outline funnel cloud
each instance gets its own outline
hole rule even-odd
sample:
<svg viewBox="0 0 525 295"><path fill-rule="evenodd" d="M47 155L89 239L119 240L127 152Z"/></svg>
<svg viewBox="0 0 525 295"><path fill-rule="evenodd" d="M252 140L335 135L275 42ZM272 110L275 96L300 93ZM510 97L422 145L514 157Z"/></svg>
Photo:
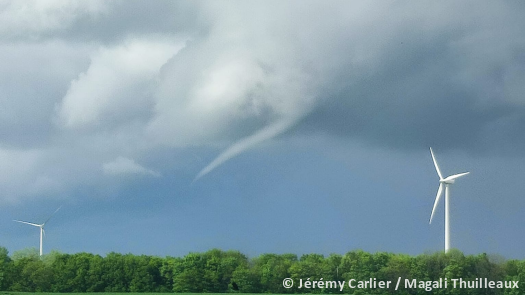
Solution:
<svg viewBox="0 0 525 295"><path fill-rule="evenodd" d="M272 124L264 128L249 136L238 141L229 147L218 156L209 164L198 173L194 180L194 182L207 174L225 162L250 148L251 148L264 141L272 138L284 132L292 126L298 120L291 119L286 120L282 120Z"/></svg>

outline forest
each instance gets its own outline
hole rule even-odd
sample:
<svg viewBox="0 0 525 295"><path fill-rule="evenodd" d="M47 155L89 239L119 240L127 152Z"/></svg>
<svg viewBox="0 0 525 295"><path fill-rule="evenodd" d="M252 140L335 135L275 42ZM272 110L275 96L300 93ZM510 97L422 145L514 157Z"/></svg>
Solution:
<svg viewBox="0 0 525 295"><path fill-rule="evenodd" d="M370 253L360 250L351 251L343 255L333 254L326 256L318 254L307 254L300 256L293 254L264 254L251 258L237 251L224 251L216 248L203 253L190 253L183 257L161 257L142 255L111 253L104 256L87 253L66 254L54 251L39 258L36 249L26 249L9 254L6 248L0 246L0 290L26 292L152 292L201 293L269 293L280 294L303 293L382 294L524 294L525 286L525 260L506 260L500 256L483 254L465 255L455 249L446 254L441 252L414 256L382 252ZM371 278L384 281L397 281L400 276L403 280L412 279L430 281L460 278L473 281L483 277L493 281L518 281L519 288L479 288L461 289L452 287L436 289L429 292L422 288L406 288L402 286L396 291L393 285L385 289L319 288L315 289L297 288L300 279L332 281L367 280ZM296 282L292 288L283 288L283 278L291 278Z"/></svg>

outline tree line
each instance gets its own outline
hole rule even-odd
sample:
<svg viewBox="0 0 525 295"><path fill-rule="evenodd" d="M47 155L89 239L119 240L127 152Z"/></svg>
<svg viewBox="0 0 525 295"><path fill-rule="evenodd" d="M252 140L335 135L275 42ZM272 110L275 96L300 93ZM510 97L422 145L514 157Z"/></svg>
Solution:
<svg viewBox="0 0 525 295"><path fill-rule="evenodd" d="M10 256L6 248L0 247L0 290L24 292L146 292L239 293L271 293L278 294L301 293L386 294L525 294L525 260L509 260L485 254L469 255L453 250L446 254L441 252L414 256L381 252L371 253L359 250L351 251L343 255L331 254L327 256L316 254L306 254L299 257L294 254L264 254L251 258L237 251L226 251L215 249L202 253L190 253L183 257L158 257L154 256L112 253L103 256L87 253L66 254L55 251L40 257L35 248L19 251ZM405 288L401 286L397 292L394 288L399 277L427 281L461 278L472 281L483 277L493 281L519 281L519 289L491 289L479 288L467 289L451 288L450 283L448 289L435 289L431 293L421 288ZM318 288L314 289L298 288L299 280L348 281L352 279L363 281L371 279L395 282L387 289ZM293 278L294 286L288 289L283 287L283 278Z"/></svg>

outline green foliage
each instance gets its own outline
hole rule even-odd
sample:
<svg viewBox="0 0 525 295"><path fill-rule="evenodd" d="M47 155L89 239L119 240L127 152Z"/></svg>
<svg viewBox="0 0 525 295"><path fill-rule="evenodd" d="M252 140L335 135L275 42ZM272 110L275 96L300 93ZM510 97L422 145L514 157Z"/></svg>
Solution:
<svg viewBox="0 0 525 295"><path fill-rule="evenodd" d="M11 281L10 275L12 272L11 268L12 262L11 264L11 259L8 255L8 251L5 247L0 247L0 290L6 290L10 284L10 279Z"/></svg>
<svg viewBox="0 0 525 295"><path fill-rule="evenodd" d="M40 258L36 249L26 249L15 252L10 258L8 250L0 246L0 291L23 292L58 292L62 293L113 292L244 293L270 293L274 294L303 293L395 294L461 294L472 295L479 294L512 295L519 294L525 287L525 261L515 260L506 261L501 257L483 254L466 256L455 249L447 253L435 253L413 256L381 252L371 253L359 250L349 252L344 255L332 254L327 257L317 254L305 254L299 258L294 254L265 254L249 259L239 251L225 251L213 249L203 253L190 253L183 257L160 257L141 255L110 253L104 257L87 253L65 254L54 251ZM342 292L338 289L317 288L313 289L297 288L300 280L308 280L320 280L329 281L368 280L375 277L378 281L392 281L391 289L355 289L345 288ZM460 278L472 282L479 278L486 278L492 281L519 280L520 289L451 289L451 280ZM394 290L397 278L422 281L434 281L447 278L449 282L449 289L436 289L431 292L419 288ZM288 290L282 286L283 278L292 278L296 285Z"/></svg>
<svg viewBox="0 0 525 295"><path fill-rule="evenodd" d="M173 291L176 292L191 292L189 293L202 292L203 288L204 271L206 263L204 260L203 255L198 253L191 253L184 257L180 265L177 265L177 268L174 274L173 283Z"/></svg>
<svg viewBox="0 0 525 295"><path fill-rule="evenodd" d="M33 258L35 259L39 257L39 252L37 248L32 247L30 248L25 248L14 252L11 258L15 261L18 260L25 258Z"/></svg>
<svg viewBox="0 0 525 295"><path fill-rule="evenodd" d="M229 286L229 290L233 292L246 293L256 293L261 291L261 285L259 275L254 268L250 267L247 265L241 265L236 268L232 274L231 282ZM237 286L237 290L235 290L233 283Z"/></svg>
<svg viewBox="0 0 525 295"><path fill-rule="evenodd" d="M279 294L290 293L291 289L285 289L282 284L282 279L290 277L289 269L293 263L297 261L297 256L293 254L285 254L281 255L273 254L262 254L262 255L254 259L254 266L255 270L258 274L260 279L259 283L261 287L261 292Z"/></svg>

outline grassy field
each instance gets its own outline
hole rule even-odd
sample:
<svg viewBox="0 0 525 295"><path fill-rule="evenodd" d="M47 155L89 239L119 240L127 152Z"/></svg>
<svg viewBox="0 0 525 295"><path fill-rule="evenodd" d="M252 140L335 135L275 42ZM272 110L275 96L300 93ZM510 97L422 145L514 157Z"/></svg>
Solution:
<svg viewBox="0 0 525 295"><path fill-rule="evenodd" d="M33 294L40 295L67 295L65 294L72 295L223 295L227 294L246 295L261 295L261 293L135 293L131 292L125 293L100 292L86 293L63 293L41 292L15 292L1 291L0 295L29 295ZM291 295L289 294L271 294L274 295Z"/></svg>
<svg viewBox="0 0 525 295"><path fill-rule="evenodd" d="M67 294L90 295L103 295L101 294L108 295L194 295L198 294L215 295L224 295L228 293L131 293L133 292L125 293L112 293L108 292L108 293L103 292L91 293L62 293L40 292L15 292L1 291L0 295L28 295L32 294L43 295L62 295ZM235 293L241 295L256 295L257 294L246 293Z"/></svg>
<svg viewBox="0 0 525 295"><path fill-rule="evenodd" d="M123 294L130 295L155 295L153 294L160 295L168 295L168 294L172 295L176 293L104 293L100 292L96 293L62 293L40 292L14 292L2 291L4 292L0 292L0 295L29 295L33 294L44 295L62 295L66 294L91 295L100 295L104 294L113 295L125 295ZM180 293L183 294L189 295L191 293Z"/></svg>
<svg viewBox="0 0 525 295"><path fill-rule="evenodd" d="M90 295L103 295L101 294L108 295L194 295L198 294L203 295L201 294L210 295L224 295L229 293L131 293L133 292L125 293L112 293L108 292L108 293L103 292L85 293L62 293L40 292L16 292L0 291L0 295L28 295L32 294L43 295L62 295L67 294ZM261 293L230 293L228 294L245 295L261 295ZM290 295L288 294L271 294L274 295Z"/></svg>
<svg viewBox="0 0 525 295"><path fill-rule="evenodd" d="M141 295L173 295L177 293L122 293L105 293L101 292L93 293L62 293L40 292L11 292L3 291L5 292L0 292L0 295L29 295L33 294L42 295L63 295L68 294L89 295ZM184 295L188 295L192 294L195 295L194 293L179 293L177 294ZM219 295L217 294L209 293L209 295Z"/></svg>
<svg viewBox="0 0 525 295"><path fill-rule="evenodd" d="M194 295L198 294L213 295L224 295L229 293L131 293L104 293L100 292L96 293L62 293L40 292L14 292L0 291L0 295L28 295L32 294L43 295L62 295L67 294L90 295L103 295L101 294L108 295ZM262 294L246 293L235 293L237 295L260 295ZM272 294L275 295L280 295L278 294Z"/></svg>

